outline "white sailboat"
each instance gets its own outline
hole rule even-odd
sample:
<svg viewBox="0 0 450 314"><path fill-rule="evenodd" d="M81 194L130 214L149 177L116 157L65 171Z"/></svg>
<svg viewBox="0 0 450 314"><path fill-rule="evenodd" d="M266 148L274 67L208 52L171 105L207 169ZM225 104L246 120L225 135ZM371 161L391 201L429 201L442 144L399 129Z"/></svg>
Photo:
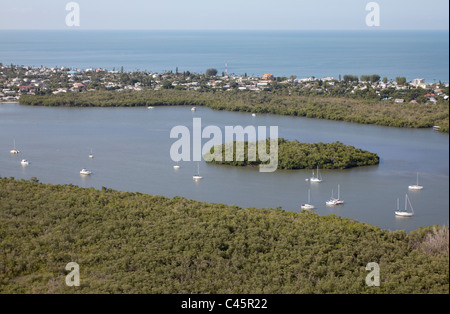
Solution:
<svg viewBox="0 0 450 314"><path fill-rule="evenodd" d="M335 205L334 190L332 190L332 195L330 199L326 202L326 205L333 206Z"/></svg>
<svg viewBox="0 0 450 314"><path fill-rule="evenodd" d="M92 159L94 159L94 156L91 148L91 153L89 154L89 158Z"/></svg>
<svg viewBox="0 0 450 314"><path fill-rule="evenodd" d="M92 173L92 172L84 168L80 171L81 176L82 175L86 175L85 176L93 174Z"/></svg>
<svg viewBox="0 0 450 314"><path fill-rule="evenodd" d="M301 205L301 209L306 210L310 210L315 209L315 206L311 204L311 200L310 193L311 190L309 188L308 193L308 203L304 204Z"/></svg>
<svg viewBox="0 0 450 314"><path fill-rule="evenodd" d="M198 168L197 175L196 173L193 177L193 180L197 181L203 179L203 178L200 174L199 168L199 164L198 163Z"/></svg>
<svg viewBox="0 0 450 314"><path fill-rule="evenodd" d="M172 167L176 170L180 169L180 167L178 163L177 161L177 164Z"/></svg>
<svg viewBox="0 0 450 314"><path fill-rule="evenodd" d="M319 170L319 167L317 167L317 176L315 176L314 170L312 176L310 179L311 182L319 183L322 182L322 178Z"/></svg>
<svg viewBox="0 0 450 314"><path fill-rule="evenodd" d="M409 199L408 194L406 194L405 199L405 208L404 210L400 210L399 205L399 198L397 201L397 210L395 211L395 215L401 217L410 217L414 216L414 210ZM409 204L411 211L412 212L408 212L408 204Z"/></svg>
<svg viewBox="0 0 450 314"><path fill-rule="evenodd" d="M18 154L21 152L16 149L15 138L14 140L14 149L9 152L12 154Z"/></svg>
<svg viewBox="0 0 450 314"><path fill-rule="evenodd" d="M330 206L342 205L346 202L345 201L340 199L340 185L338 185L338 198L334 198L333 192L332 190L332 195L331 199L326 202L326 204Z"/></svg>
<svg viewBox="0 0 450 314"><path fill-rule="evenodd" d="M416 185L411 185L409 186L409 190L422 190L423 188L423 186L420 186L419 183L419 173L417 173L417 180Z"/></svg>
<svg viewBox="0 0 450 314"><path fill-rule="evenodd" d="M28 160L24 159L21 161L21 165L24 166L28 166L30 163Z"/></svg>

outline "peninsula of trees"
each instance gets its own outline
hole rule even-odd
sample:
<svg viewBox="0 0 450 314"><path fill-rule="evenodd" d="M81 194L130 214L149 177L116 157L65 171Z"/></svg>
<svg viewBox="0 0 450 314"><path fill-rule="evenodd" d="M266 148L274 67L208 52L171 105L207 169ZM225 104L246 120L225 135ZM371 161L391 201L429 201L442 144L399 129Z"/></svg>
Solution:
<svg viewBox="0 0 450 314"><path fill-rule="evenodd" d="M441 127L441 132L448 132L448 122L449 115L448 104L438 104L431 106L427 104L393 103L370 100L362 100L343 97L291 95L287 95L282 93L260 94L245 92L229 92L221 91L211 92L168 90L162 90L156 91L150 90L141 92L129 91L118 92L110 91L94 91L83 93L63 93L55 95L25 95L20 97L20 103L24 105L57 106L98 107L131 107L154 106L204 106L217 110L235 111L264 114L273 114L322 119L407 128L430 128L436 125Z"/></svg>
<svg viewBox="0 0 450 314"><path fill-rule="evenodd" d="M329 144L323 143L316 143L312 144L295 141L288 141L281 137L278 141L278 170L312 169L318 167L322 169L344 169L363 166L375 165L379 164L379 155L343 144L339 142ZM219 160L213 159L208 162L212 163L235 166L256 166L264 163L259 159L258 149L259 141L250 146L248 142L235 142L227 143L211 148L209 155L213 157L218 151ZM233 155L233 160L226 160L227 148ZM267 149L270 145L269 140L263 142ZM240 153L237 147L242 147L241 156L236 155Z"/></svg>
<svg viewBox="0 0 450 314"><path fill-rule="evenodd" d="M338 79L330 77L321 79L313 77L299 79L295 77L276 77L266 74L262 78L243 75L220 75L216 69L208 69L205 74L170 72L161 73L112 71L101 69L72 70L67 68L37 68L0 65L0 99L20 102L25 105L64 106L151 106L182 105L207 106L211 109L285 115L408 128L428 128L439 126L441 132L449 132L449 84L440 82L429 84L420 79L408 83L405 77L390 79L374 74L357 76L353 75L342 75Z"/></svg>
<svg viewBox="0 0 450 314"><path fill-rule="evenodd" d="M144 294L320 294L334 293L371 294L449 293L449 258L448 228L438 226L419 229L408 234L403 231L388 231L349 219L335 216L321 216L307 212L288 212L278 209L241 208L219 204L208 204L177 197L173 199L136 193L81 188L73 185L50 185L38 183L36 179L28 181L0 178L0 293L39 294L81 293ZM382 272L379 288L366 286L367 264L377 262ZM80 265L80 287L67 287L65 279L69 272L64 269L72 261Z"/></svg>

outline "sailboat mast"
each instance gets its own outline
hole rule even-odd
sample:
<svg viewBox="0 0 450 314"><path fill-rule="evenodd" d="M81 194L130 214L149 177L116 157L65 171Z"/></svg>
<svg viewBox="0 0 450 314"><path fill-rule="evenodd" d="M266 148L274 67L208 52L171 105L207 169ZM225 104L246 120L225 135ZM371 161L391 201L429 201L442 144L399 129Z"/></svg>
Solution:
<svg viewBox="0 0 450 314"><path fill-rule="evenodd" d="M412 214L414 214L414 210L410 201L408 197L408 195L406 195L405 207L405 211L407 211L407 205L409 202L409 206L410 204Z"/></svg>

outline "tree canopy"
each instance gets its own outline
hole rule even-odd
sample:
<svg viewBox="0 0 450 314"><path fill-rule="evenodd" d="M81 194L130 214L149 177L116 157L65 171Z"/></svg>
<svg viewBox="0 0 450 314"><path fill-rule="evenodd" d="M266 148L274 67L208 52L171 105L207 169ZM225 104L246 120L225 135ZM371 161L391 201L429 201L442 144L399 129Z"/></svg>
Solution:
<svg viewBox="0 0 450 314"><path fill-rule="evenodd" d="M324 169L344 169L363 166L375 165L379 164L379 155L366 151L338 142L329 144L323 143L316 143L312 144L306 143L301 143L298 141L288 141L281 137L278 141L278 170L314 169L317 167ZM249 142L238 142L234 141L232 146L227 143L211 148L210 152L212 156L216 151L220 151L221 160L211 160L212 163L239 166L256 166L264 163L259 159L258 147L261 143L255 143L255 145L249 148ZM237 148L239 143L243 143L243 156L237 158L238 149ZM233 156L233 160L226 160L226 149L232 149ZM268 149L270 146L269 140L262 143ZM250 156L257 156L254 158L248 156Z"/></svg>
<svg viewBox="0 0 450 314"><path fill-rule="evenodd" d="M416 293L449 293L448 228L438 226L420 229L409 234L402 231L388 231L349 219L335 216L321 216L308 212L287 212L280 209L247 209L221 204L208 204L177 197L172 199L135 193L114 191L105 187L101 190L81 188L73 185L51 185L28 181L3 178L0 182L0 293L90 293L205 294L260 294L379 293L403 294ZM80 265L80 287L69 287L65 285L66 265L73 262ZM367 274L366 265L373 262L378 263L381 271L380 287L367 287L365 280Z"/></svg>
<svg viewBox="0 0 450 314"><path fill-rule="evenodd" d="M217 69L207 69L206 72L206 76L210 77L215 76L217 75L218 71Z"/></svg>

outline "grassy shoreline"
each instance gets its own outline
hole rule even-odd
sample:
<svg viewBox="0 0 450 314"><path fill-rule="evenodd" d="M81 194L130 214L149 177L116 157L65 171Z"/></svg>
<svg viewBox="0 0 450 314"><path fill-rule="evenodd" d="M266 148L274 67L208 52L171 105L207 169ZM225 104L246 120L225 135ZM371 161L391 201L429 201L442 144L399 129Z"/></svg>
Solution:
<svg viewBox="0 0 450 314"><path fill-rule="evenodd" d="M140 92L126 91L119 92L111 91L101 91L52 95L34 96L25 95L21 97L20 104L24 105L47 106L102 107L131 107L154 106L205 106L215 110L220 110L267 114L272 114L303 117L320 119L405 128L431 128L436 125L441 126L440 132L449 133L449 115L448 104L419 104L386 102L371 100L362 100L343 97L283 95L271 94L257 94L246 92L225 92L221 91L209 92L167 90L157 91L149 90Z"/></svg>
<svg viewBox="0 0 450 314"><path fill-rule="evenodd" d="M271 209L242 208L220 204L208 204L177 197L172 199L136 193L81 188L73 185L54 185L3 178L0 185L0 293L88 293L211 294L308 294L348 293L357 294L388 293L449 294L448 227L434 227L422 228L407 234L403 231L388 231L349 219L335 216L321 216L306 212L295 213ZM81 287L75 289L65 286L65 265L71 262L79 263L81 273ZM380 287L369 287L364 283L368 273L364 267L371 262L379 263L382 274Z"/></svg>

